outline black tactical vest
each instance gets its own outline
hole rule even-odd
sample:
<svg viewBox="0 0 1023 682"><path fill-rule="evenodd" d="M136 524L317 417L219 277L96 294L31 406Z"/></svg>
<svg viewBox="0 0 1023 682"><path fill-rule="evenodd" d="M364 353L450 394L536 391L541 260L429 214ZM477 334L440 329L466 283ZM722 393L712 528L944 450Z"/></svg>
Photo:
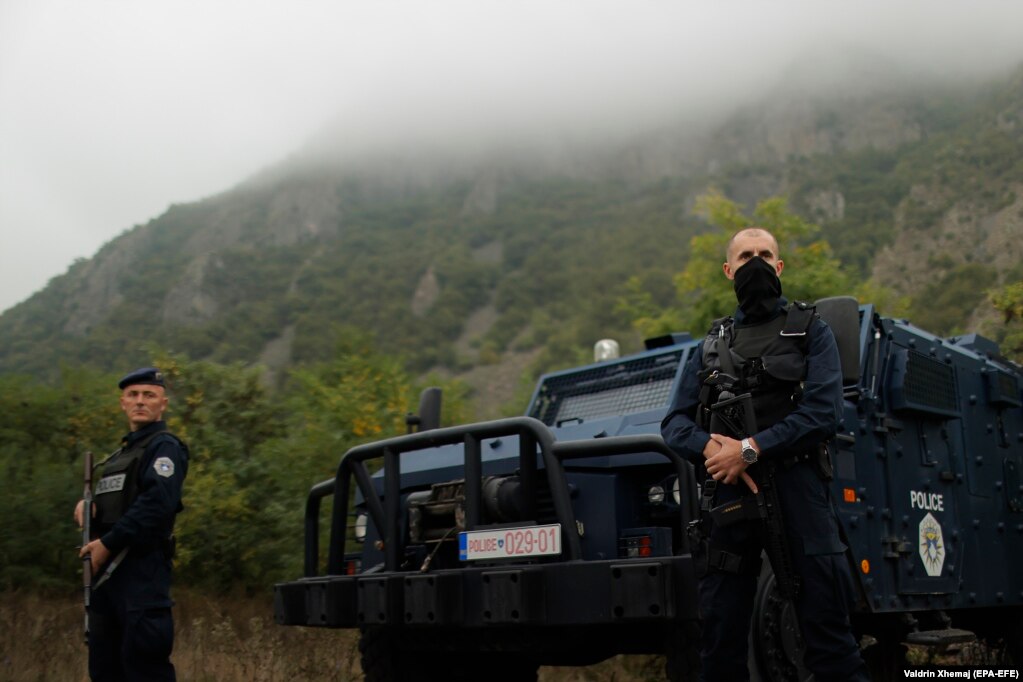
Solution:
<svg viewBox="0 0 1023 682"><path fill-rule="evenodd" d="M101 477L95 488L93 495L96 506L96 515L95 526L98 535L104 534L121 518L138 495L139 481L140 477L139 464L144 455L149 444L158 436L170 433L162 429L132 444L130 448L123 448L115 452L104 464Z"/></svg>
<svg viewBox="0 0 1023 682"><path fill-rule="evenodd" d="M700 377L705 382L700 397L699 423L705 428L709 421L709 407L716 403L722 390L728 390L734 395L751 392L758 430L764 430L781 420L795 409L801 396L801 385L806 376L808 347L807 330L815 315L814 308L797 302L786 307L780 315L760 325L736 327L730 317L715 321L703 344L703 368ZM720 383L711 385L706 381L716 372L734 376L736 384L730 387ZM728 358L720 357L727 352Z"/></svg>

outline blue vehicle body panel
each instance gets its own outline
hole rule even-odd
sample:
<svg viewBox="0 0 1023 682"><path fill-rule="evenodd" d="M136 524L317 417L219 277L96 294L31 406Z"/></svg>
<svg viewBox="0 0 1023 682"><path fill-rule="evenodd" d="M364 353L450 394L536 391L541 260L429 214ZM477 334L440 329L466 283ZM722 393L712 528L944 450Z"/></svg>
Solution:
<svg viewBox="0 0 1023 682"><path fill-rule="evenodd" d="M943 339L901 320L878 317L872 305L859 306L859 327L851 313L858 356L858 378L846 383L844 408L837 438L829 444L834 471L831 489L859 591L856 617L903 624L905 613L978 613L1001 624L1023 616L1023 399L1023 369L999 356L996 344L975 334ZM508 573L546 587L546 624L620 624L632 616L613 582L620 578L678 618L695 618L695 578L689 555L680 549L678 510L698 499L696 485L679 487L680 505L672 501L672 482L681 475L657 448L661 422L689 356L701 341L680 335L656 348L623 358L547 374L540 378L525 415L556 443L577 445L644 435L642 449L624 454L591 455L588 446L563 462L564 478L579 540L580 561L539 560L516 563L446 565L436 570L439 582L469 589L468 604L486 596L488 581ZM365 579L379 583L382 596L363 601L375 606L401 594L401 585L386 581L415 574L426 550L401 555L402 571L383 572L385 538L409 538L409 500L466 479L468 445L457 442L401 452L391 460L401 474L391 482L400 529L376 528L371 519L356 558ZM279 623L351 627L355 617L353 584L337 575L317 576L313 570L302 580L276 586ZM523 476L520 434L480 438L480 476L516 480ZM623 543L637 534L654 537L649 578L631 574ZM604 595L599 603L573 604L566 594L583 595L578 580ZM317 563L316 527L307 531L307 566ZM378 498L386 498L383 471L366 478ZM417 603L425 589L406 582L404 599ZM536 609L538 596L522 593L516 604ZM534 461L542 479L545 469L542 446ZM355 505L365 512L367 499L356 489ZM326 481L314 490L322 497L334 491Z"/></svg>

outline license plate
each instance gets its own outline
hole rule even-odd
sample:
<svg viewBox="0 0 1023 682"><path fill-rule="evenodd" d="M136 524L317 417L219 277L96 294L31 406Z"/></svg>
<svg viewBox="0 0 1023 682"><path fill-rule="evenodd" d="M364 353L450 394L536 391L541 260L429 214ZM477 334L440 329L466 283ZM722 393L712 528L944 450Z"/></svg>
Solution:
<svg viewBox="0 0 1023 682"><path fill-rule="evenodd" d="M521 558L561 554L561 524L548 525L461 532L459 536L459 558L463 561Z"/></svg>

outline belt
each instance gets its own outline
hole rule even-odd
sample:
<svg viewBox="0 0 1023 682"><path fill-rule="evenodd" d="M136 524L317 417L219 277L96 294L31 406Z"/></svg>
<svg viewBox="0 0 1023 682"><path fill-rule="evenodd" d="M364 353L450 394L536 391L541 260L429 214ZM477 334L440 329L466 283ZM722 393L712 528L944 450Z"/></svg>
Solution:
<svg viewBox="0 0 1023 682"><path fill-rule="evenodd" d="M804 453L799 453L778 459L781 465L785 469L790 469L800 463L809 461L816 456L816 453L810 452L802 452Z"/></svg>

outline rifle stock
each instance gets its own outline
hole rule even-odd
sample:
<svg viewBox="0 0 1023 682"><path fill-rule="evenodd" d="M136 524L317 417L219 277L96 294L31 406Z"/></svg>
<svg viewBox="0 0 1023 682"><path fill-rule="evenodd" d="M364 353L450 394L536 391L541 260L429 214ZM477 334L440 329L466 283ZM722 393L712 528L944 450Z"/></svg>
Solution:
<svg viewBox="0 0 1023 682"><path fill-rule="evenodd" d="M763 476L758 485L759 489L755 496L759 516L764 522L764 548L775 574L776 584L780 594L787 599L795 599L800 589L800 580L795 572L783 519L776 481L776 463L766 459L760 461ZM712 411L724 426L739 439L752 436L757 431L751 393L745 393L737 396L730 395L712 406Z"/></svg>
<svg viewBox="0 0 1023 682"><path fill-rule="evenodd" d="M93 462L93 454L90 450L85 453L83 498L82 513L82 547L86 546L91 540L92 529L91 528L93 497L92 490ZM91 554L86 554L83 558L83 580L85 615L84 626L84 633L85 643L89 642L90 626L89 614L91 603L92 573Z"/></svg>
<svg viewBox="0 0 1023 682"><path fill-rule="evenodd" d="M765 523L765 550L774 571L777 588L783 597L794 600L797 596L800 588L800 579L794 569L787 537L784 531L784 524L775 477L776 467L775 462L766 462L764 480L757 495L757 504L763 508L763 516Z"/></svg>

